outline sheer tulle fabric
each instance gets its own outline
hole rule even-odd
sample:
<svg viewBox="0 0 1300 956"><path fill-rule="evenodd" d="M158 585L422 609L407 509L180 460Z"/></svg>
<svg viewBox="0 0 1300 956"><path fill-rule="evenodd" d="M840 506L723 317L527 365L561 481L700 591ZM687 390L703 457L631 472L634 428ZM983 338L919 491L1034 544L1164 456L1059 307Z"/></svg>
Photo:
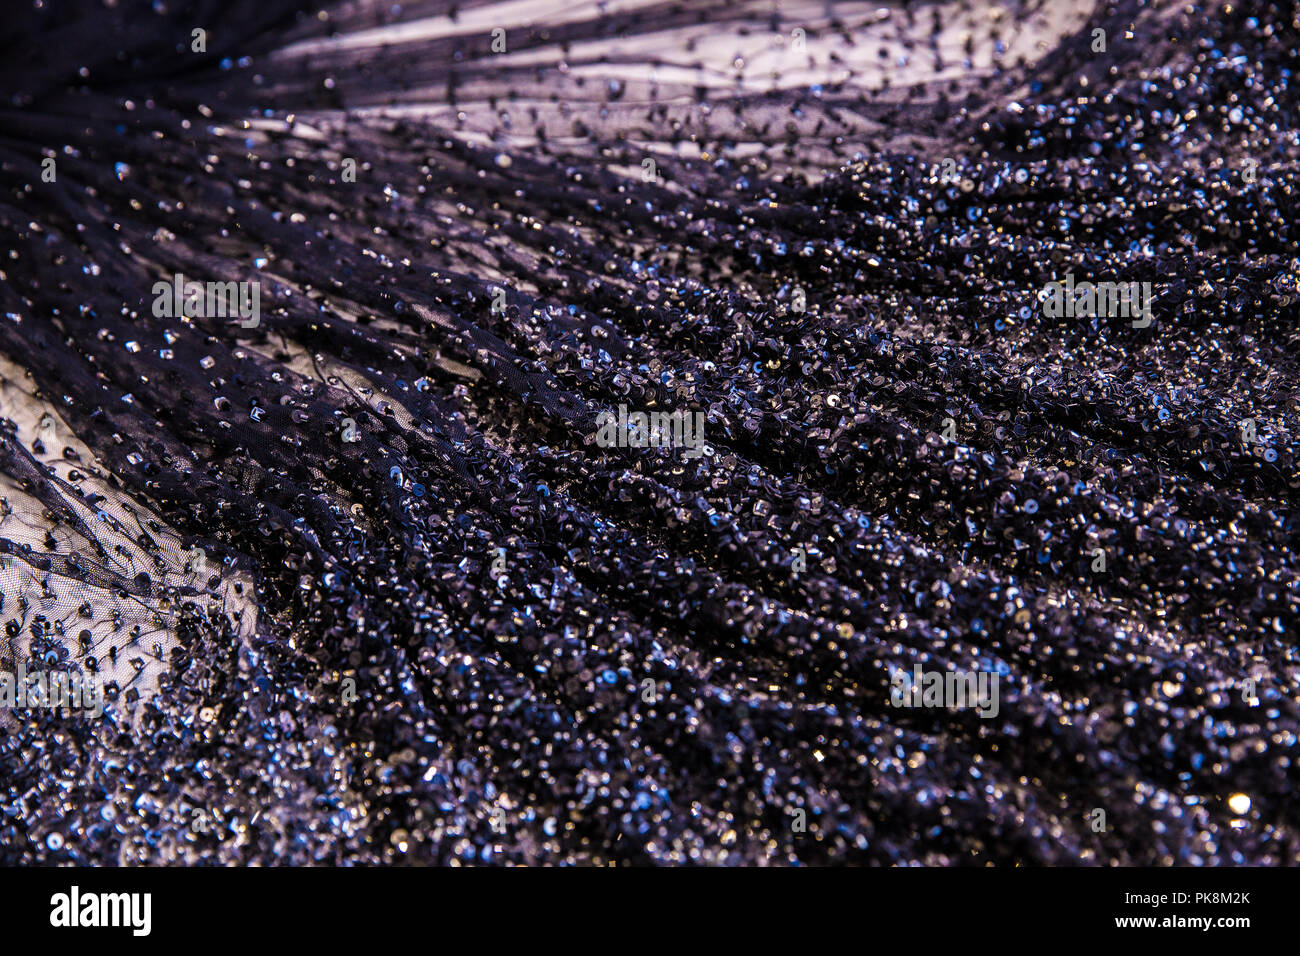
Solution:
<svg viewBox="0 0 1300 956"><path fill-rule="evenodd" d="M1025 4L623 3L255 3L28 3L0 23L0 237L0 542L4 669L66 666L102 677L104 716L6 712L0 746L0 861L17 862L1235 863L1297 863L1296 813L1288 788L1296 742L1296 314L1294 5L1247 3L1206 12L1171 3ZM1153 324L1046 316L1039 292L1065 276L1153 283ZM891 675L916 667L999 674L1000 712L891 707ZM616 407L704 413L704 452L600 446L598 416ZM261 284L261 322L156 313L154 284L175 277Z"/></svg>

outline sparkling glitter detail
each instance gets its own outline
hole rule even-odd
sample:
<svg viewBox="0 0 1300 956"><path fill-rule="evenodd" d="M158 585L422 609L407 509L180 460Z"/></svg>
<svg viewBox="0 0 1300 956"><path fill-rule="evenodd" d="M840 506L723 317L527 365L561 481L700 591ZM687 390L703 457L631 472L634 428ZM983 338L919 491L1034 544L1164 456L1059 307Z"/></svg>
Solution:
<svg viewBox="0 0 1300 956"><path fill-rule="evenodd" d="M1069 3L871 10L832 23L821 3L656 4L623 10L553 8L492 51L491 3L449 18L441 4L403 3L401 13L366 2L308 11L278 0L226 4L202 54L189 49L195 5L174 1L142 20L115 5L79 2L75 45L47 5L24 5L7 20L0 260L2 663L112 667L118 692L101 719L17 712L0 727L0 863L395 862L1300 864L1293 784L1297 728L1297 287L1295 5L1127 3L1089 13ZM260 282L261 324L154 312L153 284L178 273L208 282ZM1153 283L1150 325L1102 315L1049 318L1041 290L1066 278ZM916 668L998 675L999 711L891 706L891 679ZM704 415L702 452L597 443L599 413L618 407Z"/></svg>

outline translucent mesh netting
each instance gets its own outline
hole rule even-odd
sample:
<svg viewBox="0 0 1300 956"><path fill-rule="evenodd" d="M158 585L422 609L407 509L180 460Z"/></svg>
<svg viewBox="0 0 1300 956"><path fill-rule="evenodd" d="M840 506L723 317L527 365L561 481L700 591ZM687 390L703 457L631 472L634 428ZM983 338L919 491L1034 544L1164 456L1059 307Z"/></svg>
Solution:
<svg viewBox="0 0 1300 956"><path fill-rule="evenodd" d="M3 552L0 660L110 669L115 687L102 720L38 712L10 714L0 746L0 858L14 862L445 862L1296 863L1291 781L1296 737L1296 330L1294 4L1027 4L513 3L312 5L259 3L25 5L0 25L0 170ZM1038 292L1065 275L1153 282L1153 323L1046 317ZM916 666L999 673L1000 713L890 707L890 674ZM705 413L706 453L599 446L596 416L615 406ZM155 314L153 285L178 273L199 281L261 282L261 322Z"/></svg>

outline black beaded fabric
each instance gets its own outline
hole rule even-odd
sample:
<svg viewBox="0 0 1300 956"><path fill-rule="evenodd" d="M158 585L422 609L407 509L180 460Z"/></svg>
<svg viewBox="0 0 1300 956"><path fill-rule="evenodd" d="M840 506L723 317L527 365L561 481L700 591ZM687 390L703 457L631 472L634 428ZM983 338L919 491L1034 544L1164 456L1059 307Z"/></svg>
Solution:
<svg viewBox="0 0 1300 956"><path fill-rule="evenodd" d="M1283 2L730 2L520 3L21 0L0 21L0 620L0 670L59 665L105 678L104 715L17 709L0 719L0 864L149 864L1292 865L1300 861L1297 801L1297 334L1297 5ZM1151 322L1046 315L1041 290L1065 278L1152 283ZM153 286L179 273L199 281L260 282L261 322L155 314ZM916 668L998 674L999 711L891 705L891 674ZM603 447L597 416L618 407L704 414L703 447Z"/></svg>

